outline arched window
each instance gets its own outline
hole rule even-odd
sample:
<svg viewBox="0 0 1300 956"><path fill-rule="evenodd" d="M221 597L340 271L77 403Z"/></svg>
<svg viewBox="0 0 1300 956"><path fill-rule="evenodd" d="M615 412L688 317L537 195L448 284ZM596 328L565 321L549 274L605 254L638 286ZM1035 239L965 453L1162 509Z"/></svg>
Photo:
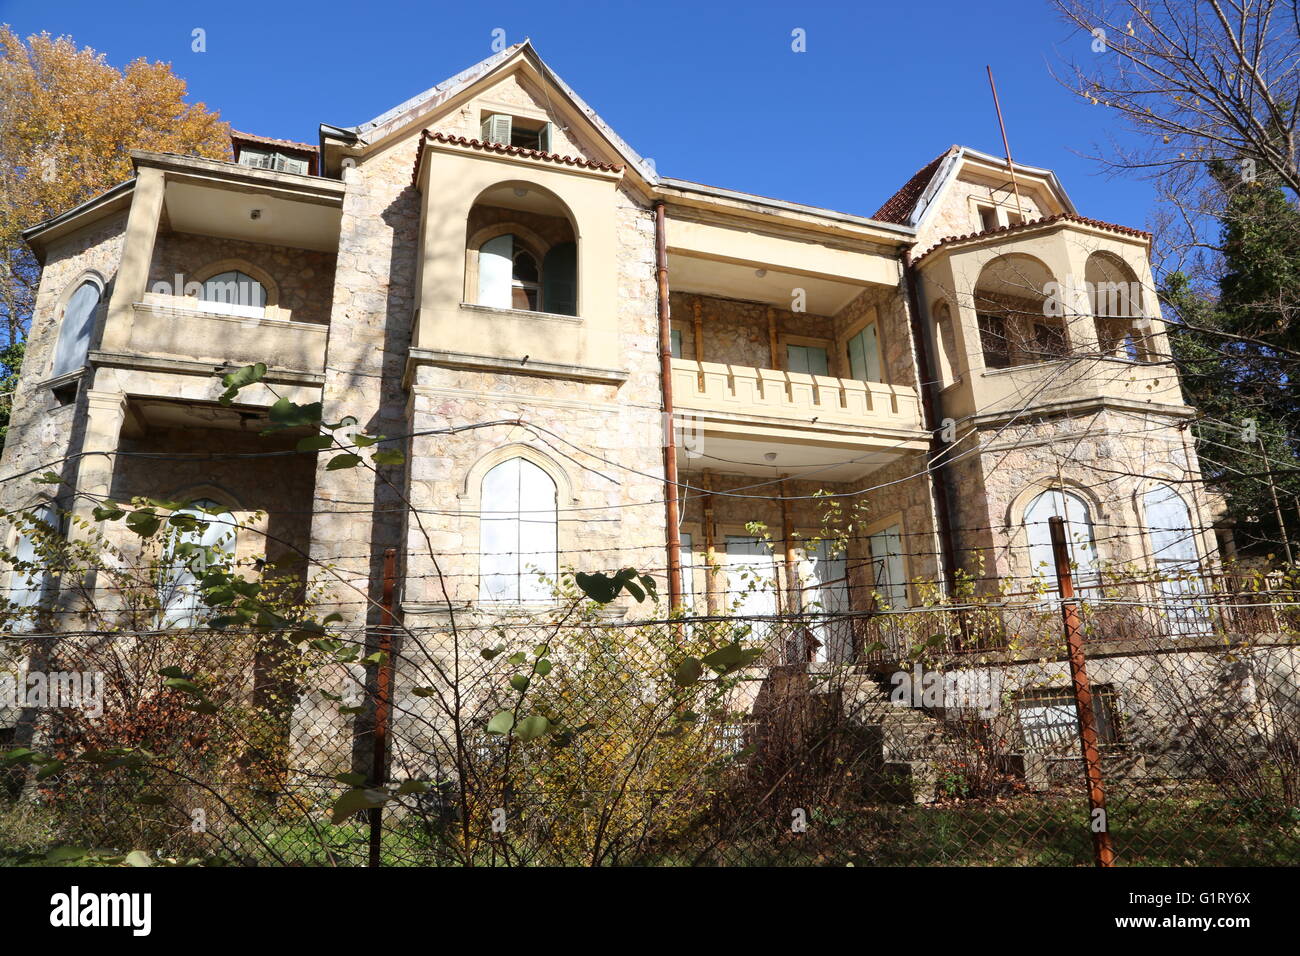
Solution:
<svg viewBox="0 0 1300 956"><path fill-rule="evenodd" d="M1133 270L1118 257L1106 252L1095 252L1089 256L1085 269L1085 278L1093 314L1100 355L1130 361L1137 361L1146 357L1145 335L1142 328L1144 323L1143 289Z"/></svg>
<svg viewBox="0 0 1300 956"><path fill-rule="evenodd" d="M1184 499L1172 488L1162 483L1144 494L1144 506L1154 561L1158 570L1170 569L1183 570L1197 565L1199 557L1189 509Z"/></svg>
<svg viewBox="0 0 1300 956"><path fill-rule="evenodd" d="M512 234L504 234L488 240L479 248L479 277L478 304L501 308L537 311L541 308L541 286L542 276L536 257Z"/></svg>
<svg viewBox="0 0 1300 956"><path fill-rule="evenodd" d="M1199 556L1189 508L1185 500L1171 487L1161 484L1144 493L1143 503L1157 579L1156 586L1161 596L1166 622L1172 634L1192 636L1205 634L1212 628L1211 609L1203 603L1204 583L1194 574L1199 568Z"/></svg>
<svg viewBox="0 0 1300 956"><path fill-rule="evenodd" d="M557 489L554 480L539 466L523 458L512 458L493 467L483 478L481 489L480 598L489 601L523 602L548 600L550 594L538 575L553 577L557 574Z"/></svg>
<svg viewBox="0 0 1300 956"><path fill-rule="evenodd" d="M260 316L265 312L266 294L262 282L239 270L229 270L213 276L203 282L199 300L208 303L212 310L235 315Z"/></svg>
<svg viewBox="0 0 1300 956"><path fill-rule="evenodd" d="M24 568L19 566L39 564L39 557L36 541L42 532L58 532L59 526L58 512L53 504L47 502L36 507L29 512L32 522L25 522L12 549L13 565L8 576L8 590L5 597L20 610L37 607L48 595L51 583L50 575L44 570L32 567ZM14 632L30 630L34 623L29 620L23 620L13 624Z"/></svg>
<svg viewBox="0 0 1300 956"><path fill-rule="evenodd" d="M91 335L102 291L98 283L88 280L80 285L69 299L64 313L54 357L51 375L56 376L71 372L85 365Z"/></svg>
<svg viewBox="0 0 1300 956"><path fill-rule="evenodd" d="M1030 562L1033 575L1055 583L1055 565L1051 541L1049 519L1055 517L1063 518L1073 566L1073 578L1076 590L1081 590L1098 584L1099 569L1092 522L1086 502L1081 498L1068 492L1053 489L1041 493L1032 500L1026 508L1023 520L1028 537Z"/></svg>
<svg viewBox="0 0 1300 956"><path fill-rule="evenodd" d="M235 527L229 514L213 514L225 510L221 504L209 499L198 499L175 513L191 516L205 525L177 532L172 539L164 578L159 593L161 623L163 627L195 627L199 622L201 603L198 582L205 569L206 553L196 548L233 550Z"/></svg>

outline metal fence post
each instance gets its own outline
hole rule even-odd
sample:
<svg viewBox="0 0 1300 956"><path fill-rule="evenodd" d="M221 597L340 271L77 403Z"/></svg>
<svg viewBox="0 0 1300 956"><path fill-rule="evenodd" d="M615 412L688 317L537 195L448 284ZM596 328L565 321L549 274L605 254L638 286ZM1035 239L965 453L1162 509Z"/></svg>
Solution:
<svg viewBox="0 0 1300 956"><path fill-rule="evenodd" d="M389 548L385 551L383 569L383 587L377 649L380 655L377 672L373 738L372 787L382 788L387 779L387 745L393 677L392 648L393 604L395 584L395 569L396 549ZM377 868L380 864L382 837L382 806L370 810L369 849L369 866Z"/></svg>
<svg viewBox="0 0 1300 956"><path fill-rule="evenodd" d="M1049 518L1049 526L1073 687L1082 753L1088 784L1090 818L1095 864L1100 867L1113 867L1114 854L1109 831L1092 693L1087 674L1078 602L1075 597L1070 566L1070 555L1063 518L1055 516Z"/></svg>

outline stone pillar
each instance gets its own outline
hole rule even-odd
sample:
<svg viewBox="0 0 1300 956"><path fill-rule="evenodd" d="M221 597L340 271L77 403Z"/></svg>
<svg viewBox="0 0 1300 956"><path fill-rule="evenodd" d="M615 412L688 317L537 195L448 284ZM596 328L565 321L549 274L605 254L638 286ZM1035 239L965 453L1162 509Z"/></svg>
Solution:
<svg viewBox="0 0 1300 956"><path fill-rule="evenodd" d="M91 512L111 491L116 452L127 406L126 395L120 391L93 389L86 391L87 409L85 431L77 467L75 485L76 496L71 507L73 514L92 521Z"/></svg>
<svg viewBox="0 0 1300 956"><path fill-rule="evenodd" d="M163 170L142 167L138 171L128 218L119 267L110 299L101 347L104 351L125 351L129 342L134 318L134 305L142 300L147 289L148 277L163 206L165 183Z"/></svg>

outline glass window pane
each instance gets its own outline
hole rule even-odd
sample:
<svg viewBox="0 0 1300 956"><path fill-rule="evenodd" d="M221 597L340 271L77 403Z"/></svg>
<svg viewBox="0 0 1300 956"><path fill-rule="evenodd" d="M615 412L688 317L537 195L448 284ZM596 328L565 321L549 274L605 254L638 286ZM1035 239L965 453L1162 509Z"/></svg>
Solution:
<svg viewBox="0 0 1300 956"><path fill-rule="evenodd" d="M61 375L82 367L85 363L96 313L100 300L100 290L97 284L85 281L74 293L67 304L61 326L52 369L52 375Z"/></svg>

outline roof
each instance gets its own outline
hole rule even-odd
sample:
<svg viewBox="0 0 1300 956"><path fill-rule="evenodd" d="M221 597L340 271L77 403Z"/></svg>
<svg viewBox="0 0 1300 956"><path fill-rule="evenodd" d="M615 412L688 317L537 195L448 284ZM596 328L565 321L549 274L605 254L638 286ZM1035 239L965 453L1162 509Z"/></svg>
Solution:
<svg viewBox="0 0 1300 956"><path fill-rule="evenodd" d="M935 199L957 172L962 160L966 158L1005 169L1007 164L1006 159L971 148L954 144L917 172L892 196L880 207L874 218L919 228L933 206ZM1053 171L1016 162L1013 170L1022 174L1046 179L1059 198L1067 214L1077 214L1077 210Z"/></svg>
<svg viewBox="0 0 1300 956"><path fill-rule="evenodd" d="M913 210L938 170L944 158L959 148L955 143L919 170L893 195L875 212L872 218L880 221L903 225L908 225Z"/></svg>
<svg viewBox="0 0 1300 956"><path fill-rule="evenodd" d="M1043 217L1020 224L1004 226L994 229L944 238L911 259L914 265L940 248L959 243L999 235L1029 230L1060 222L1071 222L1121 234L1133 236L1148 241L1152 238L1152 234L1143 230L1090 218L1071 213L1062 213L1051 216Z"/></svg>
<svg viewBox="0 0 1300 956"><path fill-rule="evenodd" d="M606 163L506 144L493 142L486 142L461 136L456 136L426 129L422 133L415 167L414 178L418 179L420 163L424 144L430 140L442 143L506 155L521 156L558 164L611 172L622 172L624 168L621 164Z"/></svg>
<svg viewBox="0 0 1300 956"><path fill-rule="evenodd" d="M418 111L424 112L448 101L472 84L504 68L518 57L524 58L569 101L570 105L595 127L618 155L647 182L656 183L659 178L652 165L633 149L566 83L543 61L529 39L520 42L495 53L465 70L370 120L355 127L332 127L322 124L322 140L327 132L339 131L354 136L366 144L378 141L395 129L409 122L409 115ZM606 164L604 168L613 168L613 164Z"/></svg>
<svg viewBox="0 0 1300 956"><path fill-rule="evenodd" d="M232 144L247 143L277 147L288 150L309 153L309 175L317 175L319 168L319 151L316 145L281 139L268 137L232 130L230 136Z"/></svg>
<svg viewBox="0 0 1300 956"><path fill-rule="evenodd" d="M316 145L282 139L268 137L232 130L230 136L232 140L237 141L249 142L280 146L300 151L306 151L314 153L318 150Z"/></svg>

